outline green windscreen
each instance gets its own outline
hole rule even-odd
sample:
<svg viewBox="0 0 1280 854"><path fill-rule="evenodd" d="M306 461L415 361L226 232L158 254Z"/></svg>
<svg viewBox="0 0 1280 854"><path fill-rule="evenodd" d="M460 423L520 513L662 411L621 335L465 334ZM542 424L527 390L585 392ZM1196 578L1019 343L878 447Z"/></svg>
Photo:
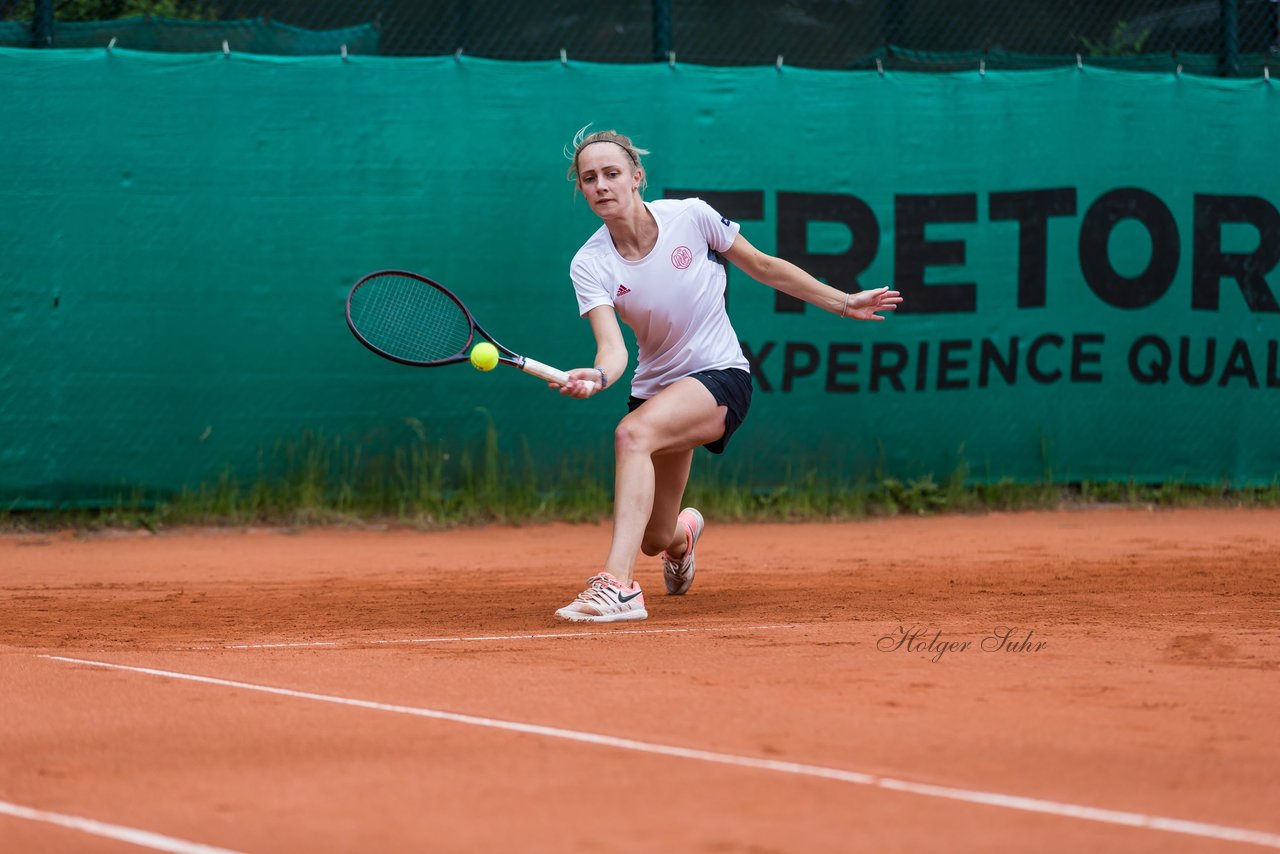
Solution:
<svg viewBox="0 0 1280 854"><path fill-rule="evenodd" d="M844 290L894 283L907 300L885 323L843 322L730 271L727 306L757 376L753 409L725 456L745 480L767 486L810 469L833 478L945 475L963 461L972 478L1272 483L1280 470L1280 173L1273 154L1280 135L1280 95L1274 82L1069 68L1040 71L934 74L505 62L471 59L303 58L0 49L0 169L0 497L8 508L100 500L131 486L160 493L210 482L230 471L252 480L282 443L316 432L373 455L411 438L414 418L433 442L462 449L492 420L504 448L553 476L570 449L610 459L613 423L625 412L625 383L585 402L565 399L517 370L411 369L375 358L347 332L342 308L350 285L373 269L412 269L452 287L506 347L564 369L591 365L595 343L577 312L567 264L599 222L565 179L564 149L580 126L622 129L648 150L649 197L698 195L741 224L745 238Z"/></svg>

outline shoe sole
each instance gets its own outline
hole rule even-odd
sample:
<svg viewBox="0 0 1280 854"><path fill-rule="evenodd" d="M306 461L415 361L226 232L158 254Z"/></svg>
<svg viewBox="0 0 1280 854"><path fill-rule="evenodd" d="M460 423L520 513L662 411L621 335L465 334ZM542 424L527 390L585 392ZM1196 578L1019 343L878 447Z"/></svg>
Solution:
<svg viewBox="0 0 1280 854"><path fill-rule="evenodd" d="M633 610L607 615L591 615L574 612L566 612L557 610L556 615L560 619L572 622L597 622L601 623L625 621L631 621L647 619L648 615L647 610Z"/></svg>
<svg viewBox="0 0 1280 854"><path fill-rule="evenodd" d="M684 595L692 585L696 571L696 563L694 569L690 573L682 587L675 589L670 586L670 581L664 571L664 582L667 587L667 595ZM696 532L692 538L691 550L693 550L705 527L705 521L701 513L695 508L686 508L680 513L690 512L698 518L698 525L694 527Z"/></svg>

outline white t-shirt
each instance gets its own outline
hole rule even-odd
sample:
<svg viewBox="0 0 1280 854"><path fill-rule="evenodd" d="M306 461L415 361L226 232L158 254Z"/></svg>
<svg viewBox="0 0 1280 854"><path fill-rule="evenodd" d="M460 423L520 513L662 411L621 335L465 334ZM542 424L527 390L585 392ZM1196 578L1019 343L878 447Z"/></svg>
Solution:
<svg viewBox="0 0 1280 854"><path fill-rule="evenodd" d="M648 399L675 381L699 371L735 368L750 370L725 308L726 270L714 253L730 249L739 231L739 225L722 216L701 199L667 200L644 203L658 224L657 244L645 258L635 261L626 260L617 251L606 227L602 226L575 255L569 270L582 316L600 305L612 305L623 322L633 330L639 348L638 361L630 389L633 396Z"/></svg>

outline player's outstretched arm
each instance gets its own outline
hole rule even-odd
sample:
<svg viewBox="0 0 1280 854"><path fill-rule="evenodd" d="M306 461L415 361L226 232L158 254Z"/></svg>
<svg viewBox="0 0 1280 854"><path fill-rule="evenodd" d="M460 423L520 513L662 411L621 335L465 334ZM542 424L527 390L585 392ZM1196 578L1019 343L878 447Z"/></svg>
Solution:
<svg viewBox="0 0 1280 854"><path fill-rule="evenodd" d="M737 267L756 280L822 309L844 317L881 321L885 319L879 312L895 310L903 300L900 293L887 287L883 287L851 294L826 285L792 263L760 251L739 234L731 248L722 254Z"/></svg>

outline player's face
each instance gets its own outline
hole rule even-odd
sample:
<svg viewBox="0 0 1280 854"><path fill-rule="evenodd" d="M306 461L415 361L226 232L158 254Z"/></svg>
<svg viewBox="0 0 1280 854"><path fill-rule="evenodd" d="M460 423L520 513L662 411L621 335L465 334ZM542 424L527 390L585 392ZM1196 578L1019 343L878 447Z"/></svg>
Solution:
<svg viewBox="0 0 1280 854"><path fill-rule="evenodd" d="M625 150L613 143L595 143L585 147L578 155L578 177L580 190L591 205L593 210L603 219L609 219L628 213L637 197L636 191L642 175L633 165Z"/></svg>

